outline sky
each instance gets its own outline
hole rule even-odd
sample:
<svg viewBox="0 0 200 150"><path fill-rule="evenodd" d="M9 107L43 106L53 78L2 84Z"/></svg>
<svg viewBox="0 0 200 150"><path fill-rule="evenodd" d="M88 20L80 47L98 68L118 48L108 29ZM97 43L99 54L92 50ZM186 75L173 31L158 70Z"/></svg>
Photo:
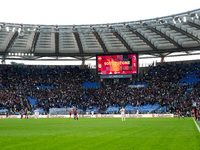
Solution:
<svg viewBox="0 0 200 150"><path fill-rule="evenodd" d="M141 20L171 15L188 11L200 8L200 4L199 0L143 0L87 0L31 0L2 0L0 4L1 6L0 12L1 16L0 18L0 22L12 23L29 24L34 24L57 25L69 25L92 24L111 23Z"/></svg>

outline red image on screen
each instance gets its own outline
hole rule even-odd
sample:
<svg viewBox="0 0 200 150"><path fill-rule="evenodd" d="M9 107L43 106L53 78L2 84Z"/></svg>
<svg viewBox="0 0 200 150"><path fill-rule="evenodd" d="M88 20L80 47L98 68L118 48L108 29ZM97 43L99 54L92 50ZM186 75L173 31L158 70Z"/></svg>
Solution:
<svg viewBox="0 0 200 150"><path fill-rule="evenodd" d="M107 55L97 56L97 68L98 74L105 75L116 74L137 74L137 54L121 54L119 55Z"/></svg>

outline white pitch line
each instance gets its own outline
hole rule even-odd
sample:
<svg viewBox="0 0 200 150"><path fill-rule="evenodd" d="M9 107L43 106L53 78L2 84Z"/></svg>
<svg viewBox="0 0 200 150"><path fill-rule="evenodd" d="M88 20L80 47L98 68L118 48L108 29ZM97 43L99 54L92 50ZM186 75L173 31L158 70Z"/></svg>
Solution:
<svg viewBox="0 0 200 150"><path fill-rule="evenodd" d="M200 128L198 124L197 123L193 117L193 121L194 121L199 132L200 132Z"/></svg>

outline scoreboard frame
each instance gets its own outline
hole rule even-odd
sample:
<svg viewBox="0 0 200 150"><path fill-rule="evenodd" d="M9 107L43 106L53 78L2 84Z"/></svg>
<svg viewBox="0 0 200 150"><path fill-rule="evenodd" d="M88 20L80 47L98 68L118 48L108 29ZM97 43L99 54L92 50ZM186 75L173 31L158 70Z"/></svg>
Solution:
<svg viewBox="0 0 200 150"><path fill-rule="evenodd" d="M101 79L105 79L120 78L132 78L133 75L138 75L139 61L139 56L137 52L132 52L134 53L117 53L101 54L96 54L96 70L98 77L99 75ZM128 73L122 74L124 73L116 74L102 74L101 71L98 71L98 64L99 66L98 61L98 57L101 56L116 56L119 55L123 55L123 59L125 55L126 56L131 55L136 55L136 73ZM121 67L123 67L122 65Z"/></svg>

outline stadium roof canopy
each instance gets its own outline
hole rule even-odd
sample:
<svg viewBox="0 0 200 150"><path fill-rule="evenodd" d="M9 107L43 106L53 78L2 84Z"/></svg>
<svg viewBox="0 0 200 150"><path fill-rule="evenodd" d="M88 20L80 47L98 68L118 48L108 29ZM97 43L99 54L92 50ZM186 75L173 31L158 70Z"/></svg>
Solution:
<svg viewBox="0 0 200 150"><path fill-rule="evenodd" d="M184 52L182 55L187 55L200 54L200 9L194 10L178 14L162 17L145 20L104 24L71 25L52 25L30 24L21 24L0 22L0 57L3 63L6 59L19 60L43 60L47 58L55 59L56 60L71 57L84 61L93 57L97 54L124 53L128 53L137 52L141 55L148 56L150 55L163 58L173 53Z"/></svg>

